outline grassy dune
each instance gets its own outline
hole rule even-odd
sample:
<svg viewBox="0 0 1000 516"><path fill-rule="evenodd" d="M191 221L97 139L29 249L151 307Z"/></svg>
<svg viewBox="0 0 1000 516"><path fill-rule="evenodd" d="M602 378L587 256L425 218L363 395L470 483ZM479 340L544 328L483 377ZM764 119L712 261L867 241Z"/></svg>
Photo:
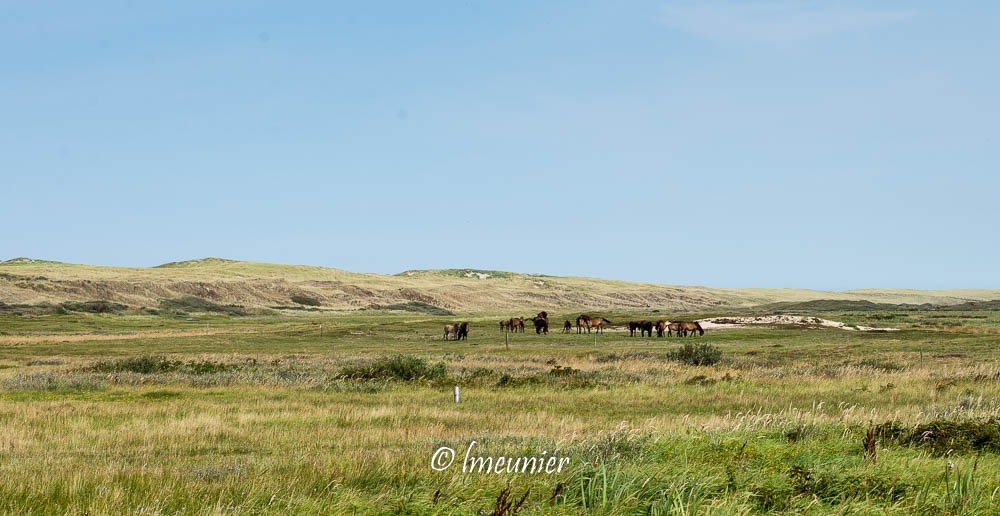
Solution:
<svg viewBox="0 0 1000 516"><path fill-rule="evenodd" d="M824 318L900 331L871 333L816 327L764 326L709 332L698 340L723 350L720 363L693 367L672 358L680 339L632 338L620 331L595 334L509 335L509 350L493 316L438 317L400 312L366 311L343 313L305 312L298 316L52 314L35 317L0 315L0 402L0 511L21 514L370 514L487 514L524 499L518 514L730 514L767 513L994 514L1000 511L1000 341L998 312L822 312ZM461 472L462 456L474 440L474 456L540 456L543 452L571 459L558 474ZM472 321L469 341L441 341L441 325L458 319ZM456 449L460 458L446 471L433 471L430 458L441 446ZM618 323L652 314L619 311L606 314ZM657 313L654 317L694 319L714 313ZM875 427L879 429L867 454L864 435ZM550 316L556 322L573 316L563 310ZM454 385L461 386L461 403L452 400ZM385 362L393 354L411 358Z"/></svg>
<svg viewBox="0 0 1000 516"><path fill-rule="evenodd" d="M745 307L777 302L795 302L822 299L946 305L978 300L1000 299L1000 290L871 290L832 292L797 289L728 289L627 282L589 278L552 276L469 269L409 271L394 275L365 274L324 267L271 264L208 258L145 268L112 267L70 264L18 258L0 263L0 301L9 304L60 303L66 301L106 300L136 307L157 307L163 300L193 296L221 304L257 308L294 305L290 298L297 295L316 299L324 309L349 310L418 302L454 311L492 313L520 310L531 311L558 309L638 309L650 305L655 308L693 310L726 307Z"/></svg>

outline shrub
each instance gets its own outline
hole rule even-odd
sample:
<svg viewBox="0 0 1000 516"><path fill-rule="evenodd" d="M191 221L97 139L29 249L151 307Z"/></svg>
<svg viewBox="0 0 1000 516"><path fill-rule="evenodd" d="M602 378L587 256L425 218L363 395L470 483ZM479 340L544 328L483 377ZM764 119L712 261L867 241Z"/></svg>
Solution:
<svg viewBox="0 0 1000 516"><path fill-rule="evenodd" d="M197 375L217 373L232 370L236 366L205 360L183 362L178 360L172 361L161 356L143 355L96 362L89 368L93 371L107 373L121 373L128 372L140 374L150 374L170 372L175 371L183 373Z"/></svg>
<svg viewBox="0 0 1000 516"><path fill-rule="evenodd" d="M438 315L451 316L456 314L448 310L431 304L418 301L412 301L405 303L399 303L385 306L373 305L371 308L375 309L409 311L410 312L424 313L432 315Z"/></svg>
<svg viewBox="0 0 1000 516"><path fill-rule="evenodd" d="M447 373L446 365L442 362L430 366L427 361L421 358L410 356L397 355L390 357L382 357L367 364L351 365L342 367L337 376L344 378L373 380L380 379L392 379L404 381L410 381L420 379L426 379L431 380L444 378Z"/></svg>
<svg viewBox="0 0 1000 516"><path fill-rule="evenodd" d="M710 365L718 363L721 359L722 351L712 345L705 343L691 344L693 343L686 343L677 350L670 353L670 358L679 362L695 366Z"/></svg>
<svg viewBox="0 0 1000 516"><path fill-rule="evenodd" d="M62 359L56 358L47 358L43 359L36 359L30 360L25 363L26 366L55 365L62 365L66 362Z"/></svg>
<svg viewBox="0 0 1000 516"><path fill-rule="evenodd" d="M311 306L317 307L321 305L320 301L314 298L302 295L294 295L290 298L292 302L302 305Z"/></svg>
<svg viewBox="0 0 1000 516"><path fill-rule="evenodd" d="M184 297L173 299L164 299L160 301L160 308L169 311L184 313L189 312L204 312L223 313L240 316L246 315L244 308L236 305L219 305L210 301L194 296L184 296Z"/></svg>
<svg viewBox="0 0 1000 516"><path fill-rule="evenodd" d="M94 313L111 313L123 311L127 309L125 305L108 301L96 301L76 302L68 301L61 304L61 308L67 311Z"/></svg>
<svg viewBox="0 0 1000 516"><path fill-rule="evenodd" d="M858 362L857 365L862 367L866 367L887 372L900 371L906 368L905 366L889 360L877 358L868 358Z"/></svg>

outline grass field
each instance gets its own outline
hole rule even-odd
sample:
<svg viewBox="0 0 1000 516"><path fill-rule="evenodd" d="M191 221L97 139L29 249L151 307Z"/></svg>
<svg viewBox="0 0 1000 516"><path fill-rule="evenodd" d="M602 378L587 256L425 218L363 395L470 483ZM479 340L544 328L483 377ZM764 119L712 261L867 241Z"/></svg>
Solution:
<svg viewBox="0 0 1000 516"><path fill-rule="evenodd" d="M1000 312L823 312L822 317L861 325L900 328L893 332L860 332L817 327L754 327L715 331L694 339L722 350L721 362L697 367L676 360L680 339L634 338L614 330L598 336L559 333L510 335L509 350L493 316L446 317L375 311L244 317L218 315L158 316L127 314L0 315L0 511L21 514L409 513L445 514L627 514L852 513L993 514L1000 511ZM571 459L558 474L461 471L465 453L474 440L472 457L558 457ZM474 327L468 341L441 341L443 323L468 319ZM725 314L607 314L618 324L633 318L691 319ZM431 457L443 446L459 456L447 471L432 470ZM550 319L558 324L576 314L556 313ZM461 387L461 403L454 403L453 386Z"/></svg>

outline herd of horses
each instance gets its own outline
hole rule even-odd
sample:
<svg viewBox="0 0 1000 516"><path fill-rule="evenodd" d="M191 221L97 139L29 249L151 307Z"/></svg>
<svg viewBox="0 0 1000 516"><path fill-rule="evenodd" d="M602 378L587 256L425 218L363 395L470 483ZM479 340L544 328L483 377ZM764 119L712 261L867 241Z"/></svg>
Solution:
<svg viewBox="0 0 1000 516"><path fill-rule="evenodd" d="M658 337L673 336L704 335L704 331L698 322L669 322L660 320L655 323L651 321L630 321L628 324L630 336L634 337L637 329L641 336L652 336L654 329ZM512 317L499 322L500 330L516 333L525 331L525 321L531 321L537 334L548 334L549 321L547 312L543 311L533 317ZM614 324L608 319L603 317L581 314L576 320L577 334L582 333L585 328L588 333L595 329L597 333L603 333L605 327ZM444 325L444 340L448 340L450 335L455 335L456 340L467 339L470 326L468 322ZM564 320L563 333L571 333L573 326L570 320Z"/></svg>
<svg viewBox="0 0 1000 516"><path fill-rule="evenodd" d="M667 336L675 335L679 337L684 336L704 335L704 331L699 322L687 322L683 321L675 322L669 322L662 320L654 322L646 320L644 321L630 321L628 324L630 336L634 337L637 330L639 331L640 337L645 336L651 337L655 328L657 337L663 337L665 332Z"/></svg>

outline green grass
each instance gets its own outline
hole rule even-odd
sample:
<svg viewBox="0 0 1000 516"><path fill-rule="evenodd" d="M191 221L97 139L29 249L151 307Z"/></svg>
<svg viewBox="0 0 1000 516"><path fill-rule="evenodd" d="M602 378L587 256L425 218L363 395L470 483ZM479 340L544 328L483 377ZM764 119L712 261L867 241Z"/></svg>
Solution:
<svg viewBox="0 0 1000 516"><path fill-rule="evenodd" d="M819 316L852 324L894 326L895 332L859 332L827 328L755 327L711 332L692 338L629 338L626 333L562 334L554 323L550 336L499 333L498 315L436 316L418 312L358 311L234 317L220 314L167 315L67 313L26 317L0 314L0 512L23 514L369 514L470 514L524 501L518 514L728 514L765 513L994 514L1000 511L1000 433L1000 313L911 311L886 320L880 311L824 312ZM572 460L560 474L462 474L460 460L473 440L478 455L519 457L557 454ZM708 344L722 353L717 364L696 367L674 360L683 343ZM456 465L441 473L430 469L431 455L444 445L459 452ZM471 321L469 341L441 340L441 327L456 320ZM662 313L651 317L689 320L726 313ZM617 322L650 317L650 313L601 312ZM874 455L865 455L865 434L876 428ZM551 322L574 318L578 312L549 313ZM461 387L461 403L452 401L455 385Z"/></svg>

